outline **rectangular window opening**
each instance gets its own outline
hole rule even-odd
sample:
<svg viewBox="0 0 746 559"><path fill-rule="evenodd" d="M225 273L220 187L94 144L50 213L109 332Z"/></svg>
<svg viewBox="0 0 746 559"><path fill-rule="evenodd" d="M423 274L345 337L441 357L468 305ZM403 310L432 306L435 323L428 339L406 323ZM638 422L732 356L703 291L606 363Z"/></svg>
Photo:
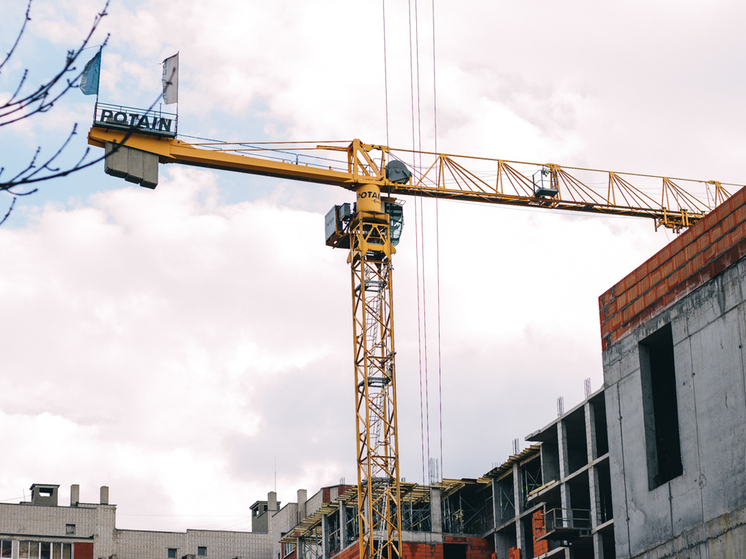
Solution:
<svg viewBox="0 0 746 559"><path fill-rule="evenodd" d="M198 551L197 555L200 556L206 556L207 554L207 547L203 546L198 546Z"/></svg>
<svg viewBox="0 0 746 559"><path fill-rule="evenodd" d="M175 559L177 556L177 548L168 548L168 558L171 559Z"/></svg>
<svg viewBox="0 0 746 559"><path fill-rule="evenodd" d="M66 535L73 535L75 534L76 526L75 524L66 524Z"/></svg>
<svg viewBox="0 0 746 559"><path fill-rule="evenodd" d="M640 342L639 347L642 382L644 421L649 484L651 490L683 474L680 443L672 331L670 322Z"/></svg>

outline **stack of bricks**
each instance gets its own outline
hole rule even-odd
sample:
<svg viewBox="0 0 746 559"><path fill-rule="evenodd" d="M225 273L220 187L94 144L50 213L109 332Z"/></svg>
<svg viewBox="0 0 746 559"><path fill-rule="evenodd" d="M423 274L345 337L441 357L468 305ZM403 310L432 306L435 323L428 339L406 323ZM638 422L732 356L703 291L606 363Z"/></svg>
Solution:
<svg viewBox="0 0 746 559"><path fill-rule="evenodd" d="M508 551L508 559L521 559L521 557L520 548L516 547L510 547Z"/></svg>
<svg viewBox="0 0 746 559"><path fill-rule="evenodd" d="M546 530L545 527L544 514L543 510L537 510L532 517L534 557L538 557L548 552L548 542L545 540L538 540L545 534Z"/></svg>
<svg viewBox="0 0 746 559"><path fill-rule="evenodd" d="M599 300L602 340L602 349L606 350L630 332L651 319L680 299L746 256L746 189L741 189L633 272L601 296Z"/></svg>

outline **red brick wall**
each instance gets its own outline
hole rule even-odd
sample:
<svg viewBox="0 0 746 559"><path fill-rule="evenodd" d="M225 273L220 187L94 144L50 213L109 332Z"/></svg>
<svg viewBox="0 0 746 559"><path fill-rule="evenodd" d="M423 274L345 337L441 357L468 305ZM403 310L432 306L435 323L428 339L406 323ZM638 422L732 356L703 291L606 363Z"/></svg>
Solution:
<svg viewBox="0 0 746 559"><path fill-rule="evenodd" d="M519 548L515 547L511 547L508 551L508 559L521 559L521 551Z"/></svg>
<svg viewBox="0 0 746 559"><path fill-rule="evenodd" d="M333 486L322 488L322 501L325 505L331 501L331 488L336 487L337 489L337 496L341 495L348 489L352 487L351 485L337 485L339 486Z"/></svg>
<svg viewBox="0 0 746 559"><path fill-rule="evenodd" d="M446 536L444 539L444 543L449 544L462 544L467 545L467 551L466 555L467 559L490 559L495 550L494 549L494 541L490 538L476 538L462 537Z"/></svg>
<svg viewBox="0 0 746 559"><path fill-rule="evenodd" d="M533 540L533 553L534 557L537 557L548 552L548 544L546 540L541 540L537 539L545 534L546 530L545 531L544 510L537 510L532 516Z"/></svg>
<svg viewBox="0 0 746 559"><path fill-rule="evenodd" d="M601 296L599 300L602 342L602 349L606 350L630 332L654 317L666 308L720 273L746 255L746 189L741 189L713 211Z"/></svg>
<svg viewBox="0 0 746 559"><path fill-rule="evenodd" d="M73 555L75 559L93 559L93 552L94 544L89 542L74 542Z"/></svg>
<svg viewBox="0 0 746 559"><path fill-rule="evenodd" d="M452 537L448 536L444 538L444 543L451 544L460 544L466 546L466 555L467 559L490 559L494 552L494 544L490 538L482 538ZM443 559L444 555L443 550L443 545L439 544L416 543L412 542L403 542L403 559ZM334 557L337 559L358 559L359 549L357 542Z"/></svg>
<svg viewBox="0 0 746 559"><path fill-rule="evenodd" d="M413 543L403 542L403 559L443 559L443 547L439 544Z"/></svg>
<svg viewBox="0 0 746 559"><path fill-rule="evenodd" d="M359 559L359 542L356 541L354 544L349 546L344 550L335 556L338 559Z"/></svg>

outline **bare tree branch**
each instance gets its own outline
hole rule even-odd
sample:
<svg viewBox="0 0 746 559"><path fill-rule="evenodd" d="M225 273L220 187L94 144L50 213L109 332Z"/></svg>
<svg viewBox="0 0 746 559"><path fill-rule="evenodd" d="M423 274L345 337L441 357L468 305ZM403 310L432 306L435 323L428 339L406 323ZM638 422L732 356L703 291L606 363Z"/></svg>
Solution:
<svg viewBox="0 0 746 559"><path fill-rule="evenodd" d="M24 21L13 45L10 50L6 55L6 56L0 64L0 72L2 69L11 58L15 50L20 42L22 36L25 30L27 24L30 19L30 15L31 5L33 0L29 0L26 11Z"/></svg>
<svg viewBox="0 0 746 559"><path fill-rule="evenodd" d="M103 8L96 16L86 36L77 49L67 51L64 63L59 71L50 79L27 94L23 93L24 85L28 82L29 70L25 69L11 97L0 104L0 127L7 126L51 110L56 102L71 90L78 88L83 71L76 68L76 63L89 44L102 19L106 16L110 0L105 0ZM91 149L86 147L84 154L75 164L67 168L56 165L57 160L69 146L77 131L76 123L67 138L51 156L41 161L42 147L38 146L35 152L23 169L17 172L7 180L0 180L0 192L4 192L12 197L8 210L0 222L0 226L8 219L15 205L17 197L30 195L38 191L36 187L19 191L24 186L68 175L101 161L102 157L85 163ZM33 0L29 0L20 30L12 46L0 64L0 74L15 53L31 20L31 12ZM0 171L0 176L7 170L4 166ZM101 47L108 42L108 34Z"/></svg>
<svg viewBox="0 0 746 559"><path fill-rule="evenodd" d="M57 101L71 89L78 88L83 71L78 71L74 65L88 44L106 12L110 0L106 0L103 10L97 14L87 36L77 50L68 51L64 67L51 80L41 85L32 93L21 97L21 90L28 77L28 69L25 70L16 90L9 100L0 106L0 127L9 125L37 114L49 111ZM41 160L42 147L38 146L26 166L6 180L1 179L6 169L0 166L0 194L4 192L12 197L8 210L0 221L0 225L7 221L13 210L18 197L31 195L38 191L37 183L63 177L87 168L104 160L106 155L89 159L90 147L86 147L85 151L75 164L64 168L57 166L56 161L69 146L77 132L77 124L75 124L67 138L51 156ZM0 70L9 60L20 41L30 17L30 11L33 0L29 0L25 19L20 32L12 48L0 66ZM114 147L115 151L125 144L138 129L133 123L121 143ZM161 98L160 94L145 112L151 112ZM173 72L166 84L170 85L174 77ZM58 85L62 88L52 93L53 88ZM104 45L109 40L107 35Z"/></svg>
<svg viewBox="0 0 746 559"><path fill-rule="evenodd" d="M75 63L90 41L106 12L110 0L106 0L103 10L96 15L93 24L78 50L68 51L65 62L61 70L47 82L41 85L33 92L23 97L17 97L28 75L28 70L25 71L15 92L11 98L0 106L0 127L8 125L31 116L51 109L54 103L67 93L70 89L77 88L83 70L77 72ZM27 22L30 18L28 13L32 5L30 0L21 33L3 64L9 59L21 38ZM52 96L52 89L59 84L63 85L62 90ZM72 79L63 80L67 75L78 72ZM108 34L102 46L106 45L108 38Z"/></svg>

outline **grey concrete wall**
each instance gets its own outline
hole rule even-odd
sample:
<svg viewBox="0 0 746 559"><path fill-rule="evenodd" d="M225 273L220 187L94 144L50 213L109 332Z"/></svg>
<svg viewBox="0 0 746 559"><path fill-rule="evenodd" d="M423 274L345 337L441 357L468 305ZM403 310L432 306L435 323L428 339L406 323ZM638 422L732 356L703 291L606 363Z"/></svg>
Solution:
<svg viewBox="0 0 746 559"><path fill-rule="evenodd" d="M621 558L638 557L668 542L676 541L691 531L714 523L746 506L746 381L743 346L746 341L746 260L741 260L605 351L603 358L617 557ZM638 344L667 323L672 327L681 454L683 474L653 489L649 488L639 349ZM739 557L743 555L715 555L715 557Z"/></svg>

